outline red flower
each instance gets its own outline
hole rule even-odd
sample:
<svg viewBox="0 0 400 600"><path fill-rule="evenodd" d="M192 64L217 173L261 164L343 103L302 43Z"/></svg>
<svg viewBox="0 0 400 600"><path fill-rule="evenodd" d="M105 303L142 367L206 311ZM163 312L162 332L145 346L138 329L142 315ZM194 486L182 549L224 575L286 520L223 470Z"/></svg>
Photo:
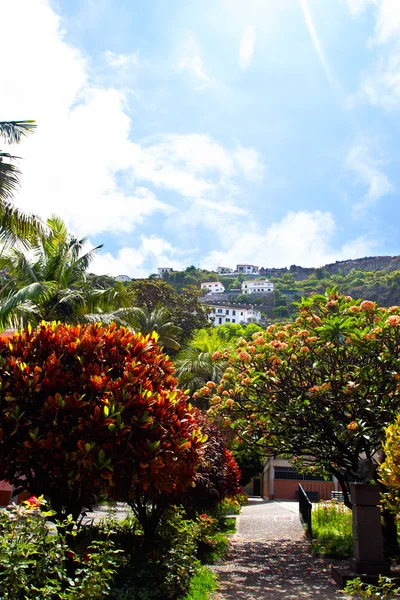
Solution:
<svg viewBox="0 0 400 600"><path fill-rule="evenodd" d="M28 505L29 508L36 509L40 507L41 503L40 499L35 496L31 496L27 500L23 501Z"/></svg>

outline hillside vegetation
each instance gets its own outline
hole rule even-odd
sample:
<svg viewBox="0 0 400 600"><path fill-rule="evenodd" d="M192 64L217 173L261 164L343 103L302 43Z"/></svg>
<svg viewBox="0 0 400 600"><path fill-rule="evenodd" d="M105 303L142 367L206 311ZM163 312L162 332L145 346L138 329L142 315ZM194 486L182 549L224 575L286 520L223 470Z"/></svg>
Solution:
<svg viewBox="0 0 400 600"><path fill-rule="evenodd" d="M300 300L301 297L324 292L328 288L337 287L340 292L354 297L375 301L383 306L388 306L400 304L400 256L377 256L336 262L321 267L309 268L293 265L289 268L266 268L261 271L266 274L257 278L262 279L266 277L275 283L274 309L270 315L278 319L287 317L295 311L292 302ZM240 288L242 281L250 277L243 275L232 275L232 277L221 277L215 272L190 266L184 270L164 275L164 279L178 292L188 285L194 285L200 287L201 282L222 280L227 291ZM242 302L259 304L261 308L264 301L253 293L250 297L241 295L237 298Z"/></svg>

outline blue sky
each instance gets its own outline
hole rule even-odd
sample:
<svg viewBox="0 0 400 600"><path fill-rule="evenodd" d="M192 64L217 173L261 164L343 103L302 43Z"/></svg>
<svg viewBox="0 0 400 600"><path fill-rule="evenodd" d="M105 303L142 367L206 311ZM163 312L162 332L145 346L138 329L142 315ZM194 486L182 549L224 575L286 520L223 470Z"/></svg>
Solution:
<svg viewBox="0 0 400 600"><path fill-rule="evenodd" d="M0 62L2 119L35 118L39 130L17 148L24 176L17 204L44 217L54 212L64 218L73 232L88 237L91 244L104 243L104 249L93 265L95 272L146 276L162 265L180 269L192 263L208 269L245 262L267 267L296 265L317 266L333 261L370 255L400 253L399 159L400 71L400 0L153 0L15 0L0 7L1 21L11 24L1 35L8 59Z"/></svg>

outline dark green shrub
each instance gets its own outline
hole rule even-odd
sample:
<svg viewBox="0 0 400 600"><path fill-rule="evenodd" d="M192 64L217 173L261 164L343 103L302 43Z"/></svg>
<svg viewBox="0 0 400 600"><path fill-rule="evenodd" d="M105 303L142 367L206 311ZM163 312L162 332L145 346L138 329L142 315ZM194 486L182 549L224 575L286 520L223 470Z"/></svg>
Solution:
<svg viewBox="0 0 400 600"><path fill-rule="evenodd" d="M187 591L192 577L198 567L198 562L196 558L196 523L185 519L182 509L172 507L163 516L156 536L152 538L137 536L133 538L131 548L126 549L130 554L128 564L122 569L117 578L111 597L116 600L164 600L177 598L183 596Z"/></svg>

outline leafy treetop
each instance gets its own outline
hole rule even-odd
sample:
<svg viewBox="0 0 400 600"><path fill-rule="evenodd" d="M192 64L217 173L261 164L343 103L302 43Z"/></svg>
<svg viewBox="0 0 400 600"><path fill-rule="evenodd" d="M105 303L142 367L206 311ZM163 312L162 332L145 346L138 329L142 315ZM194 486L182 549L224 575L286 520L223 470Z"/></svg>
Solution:
<svg viewBox="0 0 400 600"><path fill-rule="evenodd" d="M366 457L375 463L375 457L385 437L385 429L400 408L400 309L396 306L384 310L371 301L360 302L341 295L335 290L328 290L326 295L317 295L303 300L299 305L299 316L295 322L284 326L272 325L266 331L254 334L252 341L239 340L237 349L233 354L215 395L209 394L212 414L234 430L240 442L271 454L281 453L293 459L300 468L317 471L328 476L335 475L341 484L348 504L348 477L357 475L360 460ZM218 352L213 359L218 360L225 358Z"/></svg>

